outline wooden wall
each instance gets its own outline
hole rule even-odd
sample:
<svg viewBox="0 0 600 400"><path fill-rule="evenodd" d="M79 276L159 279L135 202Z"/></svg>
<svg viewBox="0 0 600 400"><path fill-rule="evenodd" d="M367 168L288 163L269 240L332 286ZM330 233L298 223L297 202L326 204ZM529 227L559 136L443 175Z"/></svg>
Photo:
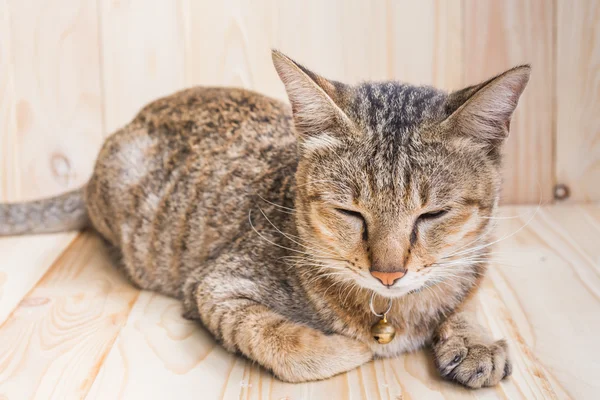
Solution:
<svg viewBox="0 0 600 400"><path fill-rule="evenodd" d="M197 0L0 0L0 200L15 200L54 194L86 182L102 139L127 122L148 101L192 85L226 85L247 87L283 99L285 93L270 62L270 47L276 47L325 76L347 82L369 79L396 79L454 89L474 83L519 63L532 63L533 77L515 116L507 149L504 203L551 203L555 184L565 184L571 193L568 201L600 201L600 9L599 0L500 0L371 0L237 0L219 1Z"/></svg>

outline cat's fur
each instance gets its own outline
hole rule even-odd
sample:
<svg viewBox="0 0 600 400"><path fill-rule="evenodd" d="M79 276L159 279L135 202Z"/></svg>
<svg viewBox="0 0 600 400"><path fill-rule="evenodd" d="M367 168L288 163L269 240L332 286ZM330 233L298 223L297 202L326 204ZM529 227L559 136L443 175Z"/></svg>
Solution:
<svg viewBox="0 0 600 400"><path fill-rule="evenodd" d="M529 78L529 66L517 67L484 83L448 94L436 89L389 82L349 86L320 77L275 51L274 64L286 87L292 106L242 89L192 88L146 105L132 122L107 139L99 155L93 175L85 188L54 198L35 202L0 206L0 232L4 234L40 233L82 227L89 222L120 255L123 270L135 285L182 299L187 316L199 319L225 348L254 360L285 381L298 382L325 378L354 368L376 357L391 357L430 343L440 374L470 387L492 386L511 372L505 341L492 341L474 321L466 306L486 268L490 226L500 190L500 148L508 132L510 117ZM390 344L377 344L369 330L378 319L369 311L369 298L375 290L375 308L381 312L393 300L388 319L398 332ZM385 287L369 271L408 271L393 287Z"/></svg>

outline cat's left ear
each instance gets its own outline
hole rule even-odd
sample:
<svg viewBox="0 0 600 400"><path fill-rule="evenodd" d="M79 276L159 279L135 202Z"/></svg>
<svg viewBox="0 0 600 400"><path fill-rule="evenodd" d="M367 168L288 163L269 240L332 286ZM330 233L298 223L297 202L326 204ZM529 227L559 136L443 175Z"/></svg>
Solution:
<svg viewBox="0 0 600 400"><path fill-rule="evenodd" d="M446 112L450 115L443 123L451 126L452 130L471 138L484 144L499 144L508 136L511 118L519 99L529 80L531 69L529 65L524 65L513 68L485 82L450 94L446 102Z"/></svg>
<svg viewBox="0 0 600 400"><path fill-rule="evenodd" d="M305 68L277 50L272 50L272 56L274 65L281 79L285 86L288 97L291 103L295 126L302 139L306 139L318 136L326 132L337 131L348 129L352 126L352 122L342 109L347 91L347 87L341 83L328 80Z"/></svg>

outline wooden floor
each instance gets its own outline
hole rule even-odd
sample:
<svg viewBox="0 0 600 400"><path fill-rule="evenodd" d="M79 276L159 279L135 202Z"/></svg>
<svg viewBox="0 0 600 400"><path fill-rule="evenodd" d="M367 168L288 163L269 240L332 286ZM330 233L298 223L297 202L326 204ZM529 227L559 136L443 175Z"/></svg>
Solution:
<svg viewBox="0 0 600 400"><path fill-rule="evenodd" d="M514 364L514 375L496 388L474 391L466 390L438 378L427 351L421 351L393 359L375 361L348 373L326 381L296 385L280 383L255 365L227 353L215 343L204 329L180 317L180 305L172 299L135 289L111 266L97 237L89 233L0 239L0 399L119 399L347 399L558 398L593 399L600 393L600 215L600 205L580 206L528 207L504 207L498 220L498 238L503 238L494 251L496 260L478 298L482 320L497 338L506 337L510 345Z"/></svg>

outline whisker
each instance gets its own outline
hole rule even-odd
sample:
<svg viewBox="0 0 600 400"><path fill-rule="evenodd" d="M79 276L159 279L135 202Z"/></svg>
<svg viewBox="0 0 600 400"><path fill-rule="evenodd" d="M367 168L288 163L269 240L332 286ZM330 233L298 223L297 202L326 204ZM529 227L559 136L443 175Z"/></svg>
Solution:
<svg viewBox="0 0 600 400"><path fill-rule="evenodd" d="M345 283L347 281L343 280L338 280L340 281L335 281L327 288L323 294L323 297L325 297L328 291L337 284Z"/></svg>
<svg viewBox="0 0 600 400"><path fill-rule="evenodd" d="M298 245L308 250L314 251L315 249L309 247L302 243L297 240L303 240L300 237L290 234L285 233L278 228L268 217L260 207L258 207L260 212L267 221L276 231L289 240ZM325 255L331 256L333 259L336 255L330 250L323 247L317 244L311 243L312 246L316 247L320 254ZM299 239L295 240L291 237L295 237Z"/></svg>
<svg viewBox="0 0 600 400"><path fill-rule="evenodd" d="M485 231L479 235L472 241L454 250L454 252L442 258L448 258L452 257L457 254L461 250L479 241L484 239L487 235L491 233L493 229L497 226L497 222L493 222L493 223L487 226Z"/></svg>
<svg viewBox="0 0 600 400"><path fill-rule="evenodd" d="M249 221L252 228L261 238L269 243L274 245L277 247L295 252L300 254L311 255L311 253L309 253L290 248L290 247L283 246L270 240L266 238L260 233L258 231L255 227L252 222L251 216L252 208L249 212ZM261 209L259 208L262 214L273 227L274 229L285 237L287 237L285 233L282 232L273 224L271 222ZM306 248L307 247L288 237L288 238L289 240L301 246ZM335 256L334 254L323 254L328 255ZM314 249L309 249L312 250Z"/></svg>
<svg viewBox="0 0 600 400"><path fill-rule="evenodd" d="M507 239L513 236L521 231L530 224L533 219L537 214L540 208L539 204L535 212L524 225L523 225L515 231L508 235L504 237L486 244L456 253L453 255L458 255L471 253L488 247L494 244L498 243Z"/></svg>
<svg viewBox="0 0 600 400"><path fill-rule="evenodd" d="M306 252L301 251L281 245L270 240L266 238L257 230L252 222L251 215L252 209L250 209L249 212L249 222L251 227L258 236L267 242L277 247L297 253L306 255L311 256L311 254Z"/></svg>
<svg viewBox="0 0 600 400"><path fill-rule="evenodd" d="M352 279L351 284L352 284L342 303L345 305L351 293L353 293L355 289L360 289L360 286L353 280Z"/></svg>
<svg viewBox="0 0 600 400"><path fill-rule="evenodd" d="M295 213L296 211L295 209L283 206L272 202L266 199L259 194L257 192L256 194L259 198L265 202L274 206L278 208L283 209L290 211L290 213Z"/></svg>

